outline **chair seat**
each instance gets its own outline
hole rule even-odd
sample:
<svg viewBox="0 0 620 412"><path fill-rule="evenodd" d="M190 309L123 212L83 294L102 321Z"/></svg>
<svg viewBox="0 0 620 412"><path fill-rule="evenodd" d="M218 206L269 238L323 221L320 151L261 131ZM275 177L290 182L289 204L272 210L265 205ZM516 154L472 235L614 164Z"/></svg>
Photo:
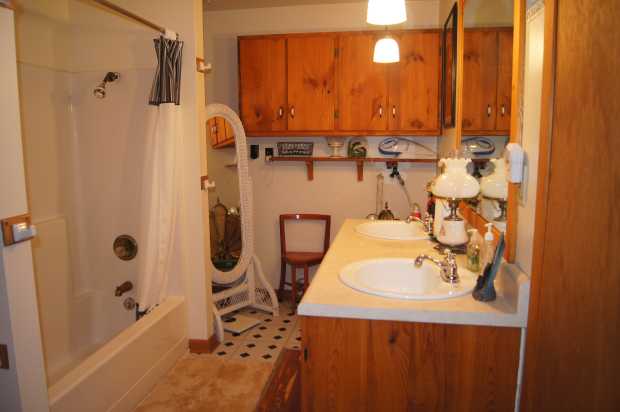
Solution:
<svg viewBox="0 0 620 412"><path fill-rule="evenodd" d="M293 265L312 265L321 263L321 262L324 257L324 253L320 252L287 252L284 257L287 263Z"/></svg>

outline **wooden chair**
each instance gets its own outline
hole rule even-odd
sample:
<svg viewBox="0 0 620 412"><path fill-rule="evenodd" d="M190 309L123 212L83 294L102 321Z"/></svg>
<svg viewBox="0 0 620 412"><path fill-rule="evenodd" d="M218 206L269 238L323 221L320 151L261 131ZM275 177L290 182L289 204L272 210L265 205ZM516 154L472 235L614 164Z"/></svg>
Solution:
<svg viewBox="0 0 620 412"><path fill-rule="evenodd" d="M280 232L281 254L281 273L278 292L279 299L282 300L285 285L290 285L293 305L296 305L297 299L297 283L296 278L298 269L303 269L303 292L305 292L309 283L308 276L309 267L320 264L322 261L329 247L331 219L331 215L309 214L285 214L279 216ZM315 220L325 221L323 252L310 252L288 251L286 247L285 224L287 220ZM286 266L288 263L291 267L291 283L286 282Z"/></svg>

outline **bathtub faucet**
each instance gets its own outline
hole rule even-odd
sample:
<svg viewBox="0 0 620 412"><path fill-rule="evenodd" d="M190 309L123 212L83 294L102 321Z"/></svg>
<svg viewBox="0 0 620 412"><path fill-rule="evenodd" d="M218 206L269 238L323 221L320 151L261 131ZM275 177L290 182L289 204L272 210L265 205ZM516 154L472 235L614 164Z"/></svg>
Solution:
<svg viewBox="0 0 620 412"><path fill-rule="evenodd" d="M132 282L128 281L125 281L120 285L116 287L115 292L115 296L119 297L123 295L123 294L132 290L133 286Z"/></svg>

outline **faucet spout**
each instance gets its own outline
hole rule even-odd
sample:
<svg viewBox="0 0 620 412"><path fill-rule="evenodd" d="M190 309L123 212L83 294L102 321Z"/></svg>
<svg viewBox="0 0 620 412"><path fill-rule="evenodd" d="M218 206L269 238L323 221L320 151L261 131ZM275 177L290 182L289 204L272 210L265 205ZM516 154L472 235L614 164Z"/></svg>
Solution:
<svg viewBox="0 0 620 412"><path fill-rule="evenodd" d="M427 260L438 266L440 270L440 276L443 281L450 284L458 284L460 280L458 273L458 268L455 256L448 248L444 252L446 256L444 260L440 260L426 254L422 254L416 257L414 264L417 267L421 267L424 261Z"/></svg>

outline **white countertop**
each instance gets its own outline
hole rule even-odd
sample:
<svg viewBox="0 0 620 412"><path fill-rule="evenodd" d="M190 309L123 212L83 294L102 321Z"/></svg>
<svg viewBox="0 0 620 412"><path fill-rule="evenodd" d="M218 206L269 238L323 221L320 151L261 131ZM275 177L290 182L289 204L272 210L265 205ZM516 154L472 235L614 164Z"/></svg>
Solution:
<svg viewBox="0 0 620 412"><path fill-rule="evenodd" d="M438 254L433 249L434 244L428 240L410 241L393 241L373 239L355 232L355 226L366 221L358 219L347 219L341 228L298 307L298 315L383 320L516 327L526 327L530 282L529 278L514 265L503 263L495 282L497 298L494 302L487 303L474 300L470 293L463 297L442 300L422 301L385 298L360 292L348 287L339 280L339 272L346 264L365 259L387 257L397 257L414 258L421 253ZM459 264L464 263L465 256L458 256Z"/></svg>

